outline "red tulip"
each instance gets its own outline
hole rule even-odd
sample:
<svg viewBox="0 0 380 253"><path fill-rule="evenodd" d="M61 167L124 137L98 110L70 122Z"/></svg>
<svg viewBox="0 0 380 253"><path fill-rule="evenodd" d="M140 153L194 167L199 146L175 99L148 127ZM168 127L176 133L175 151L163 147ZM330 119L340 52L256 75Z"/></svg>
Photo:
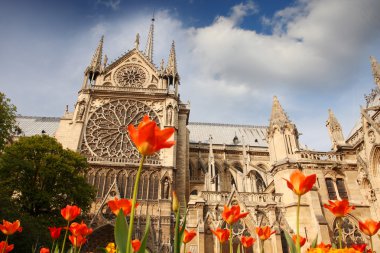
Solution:
<svg viewBox="0 0 380 253"><path fill-rule="evenodd" d="M82 246L87 240L86 238L85 238L81 235L76 236L74 235L69 235L69 239L74 247L78 248Z"/></svg>
<svg viewBox="0 0 380 253"><path fill-rule="evenodd" d="M51 237L53 240L57 240L60 236L61 230L63 228L59 227L48 227L48 228L50 232Z"/></svg>
<svg viewBox="0 0 380 253"><path fill-rule="evenodd" d="M305 238L301 236L299 236L300 247L302 247L306 242L306 238ZM292 238L293 241L296 245L297 241L296 243L297 237L297 235L293 235Z"/></svg>
<svg viewBox="0 0 380 253"><path fill-rule="evenodd" d="M0 231L4 234L8 236L14 234L16 231L21 232L22 232L22 227L20 225L20 221L18 220L12 223L5 220L3 220L3 224L1 225L0 223Z"/></svg>
<svg viewBox="0 0 380 253"><path fill-rule="evenodd" d="M79 214L80 216L81 211L82 210L78 207L74 205L74 206L67 205L65 208L61 209L61 214L65 220L69 221L73 221Z"/></svg>
<svg viewBox="0 0 380 253"><path fill-rule="evenodd" d="M41 248L40 251L40 253L50 253L50 249L48 248Z"/></svg>
<svg viewBox="0 0 380 253"><path fill-rule="evenodd" d="M366 246L366 244L358 244L350 246L352 247L352 248L361 252L365 252Z"/></svg>
<svg viewBox="0 0 380 253"><path fill-rule="evenodd" d="M9 252L13 250L14 249L14 245L13 244L9 245L8 244L6 241L1 241L0 244L0 252L8 253Z"/></svg>
<svg viewBox="0 0 380 253"><path fill-rule="evenodd" d="M157 126L155 121L151 121L148 115L145 115L142 122L138 125L137 130L133 125L129 125L128 128L131 140L133 141L139 152L143 155L151 155L163 148L169 148L173 146L175 142L167 140L174 134L175 129L171 127L162 130Z"/></svg>
<svg viewBox="0 0 380 253"><path fill-rule="evenodd" d="M240 213L240 206L236 205L235 205L230 208L227 208L229 207L225 205L224 208L222 215L223 220L225 221L230 225L231 225L237 222L240 218L244 218L245 217L249 214L248 212L244 213Z"/></svg>
<svg viewBox="0 0 380 253"><path fill-rule="evenodd" d="M271 231L271 228L269 226L265 226L263 227L256 227L256 233L260 239L260 240L264 241L268 239L272 234L276 232L277 231Z"/></svg>
<svg viewBox="0 0 380 253"><path fill-rule="evenodd" d="M311 190L316 181L316 174L311 174L313 175L306 176L299 170L295 170L290 176L290 181L286 180L288 188L289 188L296 194L300 196L304 195L306 193Z"/></svg>
<svg viewBox="0 0 380 253"><path fill-rule="evenodd" d="M248 248L252 246L254 244L255 240L253 237L249 237L243 236L241 238L241 242L243 246L243 247Z"/></svg>
<svg viewBox="0 0 380 253"><path fill-rule="evenodd" d="M230 231L228 229L224 229L218 228L214 231L215 230L211 230L212 233L217 237L221 244L222 242L222 244L229 240L230 235Z"/></svg>
<svg viewBox="0 0 380 253"><path fill-rule="evenodd" d="M92 228L88 228L86 224L82 221L81 223L74 222L70 225L69 229L72 234L72 235L76 236L80 235L84 237L88 236L89 235L93 232Z"/></svg>
<svg viewBox="0 0 380 253"><path fill-rule="evenodd" d="M355 209L355 207L353 206L349 206L349 204L348 200L344 199L345 200L337 200L334 202L329 200L329 205L325 204L323 206L328 209L337 217L342 217L346 216L349 212Z"/></svg>
<svg viewBox="0 0 380 253"><path fill-rule="evenodd" d="M141 247L141 243L140 240L136 239L134 240L132 240L131 245L132 243L133 252L135 252L139 251L140 247Z"/></svg>
<svg viewBox="0 0 380 253"><path fill-rule="evenodd" d="M372 236L376 234L380 228L380 222L377 222L371 219L367 219L365 222L359 221L359 227L361 231L365 234L369 236Z"/></svg>
<svg viewBox="0 0 380 253"><path fill-rule="evenodd" d="M116 196L114 200L112 200L108 201L108 205L112 212L116 215L118 215L119 212L121 208L122 209L125 216L126 216L129 214L130 214L132 207L132 200L124 199L118 199ZM138 205L138 203L136 203L135 207L139 206Z"/></svg>
<svg viewBox="0 0 380 253"><path fill-rule="evenodd" d="M191 230L189 231L185 229L184 232L183 243L187 243L191 241L197 234L194 230Z"/></svg>

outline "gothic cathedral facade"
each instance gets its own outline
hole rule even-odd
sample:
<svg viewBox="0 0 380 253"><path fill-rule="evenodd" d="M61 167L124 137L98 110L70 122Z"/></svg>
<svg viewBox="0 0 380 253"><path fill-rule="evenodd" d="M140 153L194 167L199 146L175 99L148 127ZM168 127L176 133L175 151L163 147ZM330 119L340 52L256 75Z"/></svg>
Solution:
<svg viewBox="0 0 380 253"><path fill-rule="evenodd" d="M285 242L284 230L295 233L296 196L287 188L283 178L287 178L294 169L302 169L306 174L317 173L317 182L313 189L302 198L301 209L301 235L307 238L308 245L316 236L325 243L335 243L337 238L336 219L321 206L329 200L347 199L357 207L352 214L344 219L344 244L349 245L369 240L358 230L358 221L369 217L380 220L380 203L378 197L380 193L380 92L377 86L367 98L367 105L361 109L360 119L346 140L343 136L342 128L331 110L326 125L332 141L332 152L321 152L309 150L300 144L296 125L289 120L278 99L274 97L269 126L233 125L227 124L189 123L190 106L180 100L179 91L180 77L177 71L175 47L173 42L167 63L162 62L158 68L153 62L153 26L152 22L145 50L141 52L138 34L133 49L109 64L103 53L103 36L84 74L84 78L73 113L67 110L59 122L54 136L65 147L79 152L87 158L90 168L85 178L97 189L96 199L92 205L88 220L94 231L87 247L88 252L93 252L97 246L104 246L113 239L114 216L107 207L107 201L114 198L131 198L133 183L139 163L139 155L125 130L129 124L137 125L146 114L161 127L175 127L174 138L176 146L163 150L146 160L139 187L135 238L141 238L147 214L152 217L148 248L150 252L171 252L173 241L172 231L174 222L171 210L171 191L175 189L182 203L186 200L188 209L188 228L197 230L197 236L188 246L187 251L194 253L217 252L220 246L209 229L226 226L220 216L224 205L239 205L243 211L249 211L250 215L233 226L235 245L240 235L254 235L255 226L270 225L277 232L264 244L265 252L288 252ZM380 88L380 68L375 59L371 58L375 82ZM376 237L375 242L376 249L380 249L380 242Z"/></svg>

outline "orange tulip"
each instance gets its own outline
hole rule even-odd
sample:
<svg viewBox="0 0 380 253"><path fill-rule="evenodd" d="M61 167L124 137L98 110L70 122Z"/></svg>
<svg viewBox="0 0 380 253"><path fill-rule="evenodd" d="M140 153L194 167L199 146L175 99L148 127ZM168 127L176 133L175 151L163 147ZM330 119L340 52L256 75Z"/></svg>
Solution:
<svg viewBox="0 0 380 253"><path fill-rule="evenodd" d="M21 232L22 232L22 227L20 225L20 221L18 220L12 223L5 220L3 220L3 224L1 225L0 223L0 231L4 234L8 236L14 234L16 231Z"/></svg>
<svg viewBox="0 0 380 253"><path fill-rule="evenodd" d="M72 235L76 236L80 235L84 237L88 236L89 235L93 232L93 230L92 228L88 228L86 224L82 221L81 223L74 222L70 225L69 229L72 234Z"/></svg>
<svg viewBox="0 0 380 253"><path fill-rule="evenodd" d="M217 237L221 244L222 242L222 244L229 240L230 235L230 231L228 229L224 229L218 228L214 231L215 230L211 230L212 233Z"/></svg>
<svg viewBox="0 0 380 253"><path fill-rule="evenodd" d="M254 244L255 240L253 237L249 237L243 236L241 238L241 242L243 246L243 247L248 248L252 246Z"/></svg>
<svg viewBox="0 0 380 253"><path fill-rule="evenodd" d="M162 130L157 126L155 121L151 121L148 115L145 115L142 122L138 125L137 130L133 125L129 125L128 128L131 140L133 141L139 152L143 155L151 155L163 148L169 148L173 146L175 142L167 140L174 134L175 129L171 127Z"/></svg>
<svg viewBox="0 0 380 253"><path fill-rule="evenodd" d="M372 236L376 234L380 228L380 222L377 222L371 219L368 219L364 221L366 222L359 221L359 227L361 231L365 234L369 236Z"/></svg>
<svg viewBox="0 0 380 253"><path fill-rule="evenodd" d="M76 235L71 235L70 234L69 239L74 247L78 248L82 246L87 240L86 238L81 235L75 236Z"/></svg>
<svg viewBox="0 0 380 253"><path fill-rule="evenodd" d="M299 170L295 170L290 176L290 181L284 179L287 183L288 188L289 188L296 194L300 196L304 195L306 193L311 190L316 181L316 174L311 174L313 175L306 176Z"/></svg>
<svg viewBox="0 0 380 253"><path fill-rule="evenodd" d="M40 253L50 253L50 249L48 248L41 248L40 251Z"/></svg>
<svg viewBox="0 0 380 253"><path fill-rule="evenodd" d="M1 241L0 244L0 252L8 253L9 252L13 250L14 248L14 244L8 245L9 244L5 241Z"/></svg>
<svg viewBox="0 0 380 253"><path fill-rule="evenodd" d="M132 239L131 245L132 243L133 252L135 252L139 251L139 250L141 246L141 242L137 239L133 240Z"/></svg>
<svg viewBox="0 0 380 253"><path fill-rule="evenodd" d="M331 244L325 244L322 242L319 244L318 244L316 248L329 250L332 246Z"/></svg>
<svg viewBox="0 0 380 253"><path fill-rule="evenodd" d="M260 240L264 241L268 239L272 234L276 232L277 231L271 231L271 228L269 226L265 226L263 227L256 227L256 233L260 239Z"/></svg>
<svg viewBox="0 0 380 253"><path fill-rule="evenodd" d="M352 248L361 252L365 252L366 246L366 244L358 244L350 246L352 247Z"/></svg>
<svg viewBox="0 0 380 253"><path fill-rule="evenodd" d="M187 243L191 241L197 234L194 230L191 230L189 231L185 229L184 232L183 243Z"/></svg>
<svg viewBox="0 0 380 253"><path fill-rule="evenodd" d="M78 207L74 205L74 206L67 205L65 208L61 209L61 214L65 220L70 221L74 220L79 214L80 216L81 211L82 210Z"/></svg>
<svg viewBox="0 0 380 253"><path fill-rule="evenodd" d="M349 206L349 204L348 200L344 199L345 200L337 200L334 202L329 200L329 205L325 204L323 206L328 209L337 217L342 217L346 216L349 212L355 209L355 207L353 206Z"/></svg>
<svg viewBox="0 0 380 253"><path fill-rule="evenodd" d="M51 237L53 240L57 240L60 236L61 230L63 228L59 227L48 227L48 228L50 232Z"/></svg>
<svg viewBox="0 0 380 253"><path fill-rule="evenodd" d="M116 196L114 200L112 200L108 201L108 205L112 212L116 215L118 215L119 212L121 208L122 209L125 216L126 216L129 214L130 214L132 207L132 200L126 199L121 199L119 200ZM138 205L138 203L136 203L135 207L139 206Z"/></svg>
<svg viewBox="0 0 380 253"><path fill-rule="evenodd" d="M240 213L240 206L236 205L235 205L230 208L227 208L229 207L225 205L224 208L222 215L223 220L225 221L230 225L231 225L237 222L240 218L244 218L245 217L249 214L248 212L244 213Z"/></svg>
<svg viewBox="0 0 380 253"><path fill-rule="evenodd" d="M299 236L300 247L302 247L306 242L306 238L305 238L301 236ZM296 246L297 235L293 235L292 238L293 241Z"/></svg>

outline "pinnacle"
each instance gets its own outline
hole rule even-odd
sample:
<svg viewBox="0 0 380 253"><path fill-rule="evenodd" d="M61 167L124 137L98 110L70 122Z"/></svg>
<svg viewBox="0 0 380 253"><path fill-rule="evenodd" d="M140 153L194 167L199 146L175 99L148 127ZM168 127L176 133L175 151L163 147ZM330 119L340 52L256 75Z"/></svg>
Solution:
<svg viewBox="0 0 380 253"><path fill-rule="evenodd" d="M283 125L287 123L290 123L290 121L287 116L282 107L277 97L275 95L273 98L273 103L271 116L270 121L270 125L274 125L274 124L282 126Z"/></svg>

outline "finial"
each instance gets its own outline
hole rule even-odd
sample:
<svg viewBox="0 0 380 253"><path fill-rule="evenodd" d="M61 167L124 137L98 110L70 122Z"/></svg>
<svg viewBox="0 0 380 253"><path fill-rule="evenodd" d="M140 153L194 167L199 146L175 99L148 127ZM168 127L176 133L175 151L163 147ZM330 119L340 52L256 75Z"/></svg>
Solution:
<svg viewBox="0 0 380 253"><path fill-rule="evenodd" d="M167 73L172 74L174 77L177 73L176 55L175 50L175 44L174 40L173 40L169 56L168 64L166 69L167 71Z"/></svg>
<svg viewBox="0 0 380 253"><path fill-rule="evenodd" d="M139 33L136 34L135 45L135 49L138 50L139 50L139 45L140 41L139 43L140 38Z"/></svg>
<svg viewBox="0 0 380 253"><path fill-rule="evenodd" d="M150 26L149 32L146 45L144 54L146 55L149 61L153 63L153 53L154 35L154 23L155 19L154 16L154 12L153 11L153 15L151 20L152 22Z"/></svg>
<svg viewBox="0 0 380 253"><path fill-rule="evenodd" d="M67 104L65 108L65 113L68 113L69 110L69 106Z"/></svg>

